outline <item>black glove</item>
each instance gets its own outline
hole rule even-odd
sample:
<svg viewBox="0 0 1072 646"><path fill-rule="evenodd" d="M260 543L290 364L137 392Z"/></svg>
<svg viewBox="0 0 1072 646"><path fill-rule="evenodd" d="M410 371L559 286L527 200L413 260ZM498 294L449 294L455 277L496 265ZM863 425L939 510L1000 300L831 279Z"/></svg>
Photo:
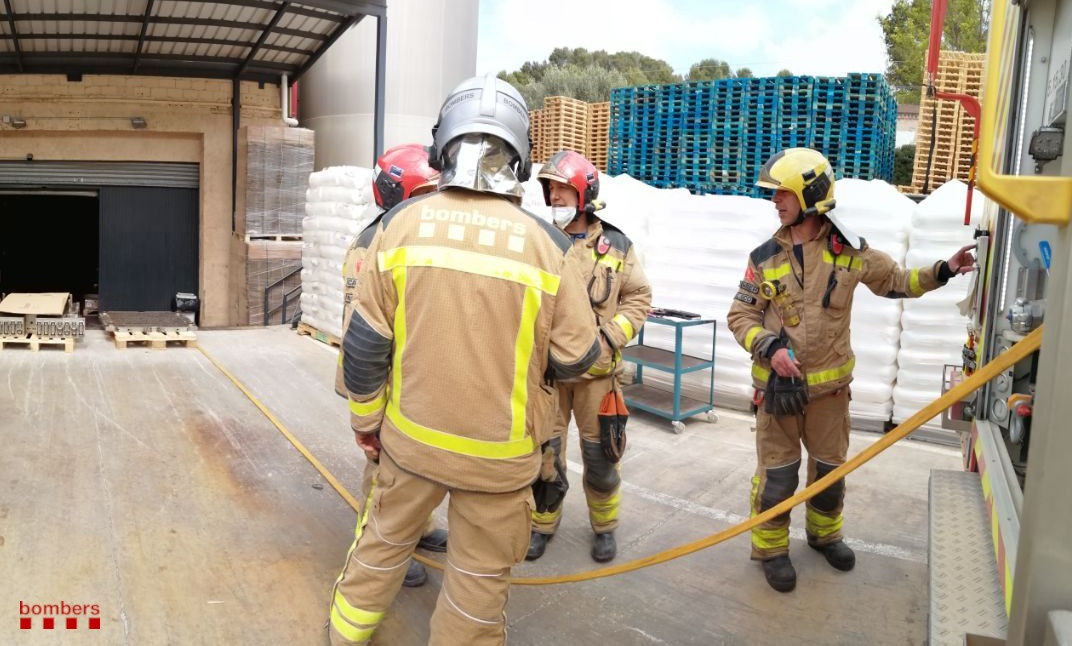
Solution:
<svg viewBox="0 0 1072 646"><path fill-rule="evenodd" d="M782 377L772 370L765 392L763 405L766 413L777 416L795 415L801 413L808 402L807 386L802 378L788 378Z"/></svg>
<svg viewBox="0 0 1072 646"><path fill-rule="evenodd" d="M541 513L553 512L559 509L569 487L568 481L564 466L558 461L549 441L542 445L543 460L545 464L541 467L541 472L532 485L532 489L536 510Z"/></svg>

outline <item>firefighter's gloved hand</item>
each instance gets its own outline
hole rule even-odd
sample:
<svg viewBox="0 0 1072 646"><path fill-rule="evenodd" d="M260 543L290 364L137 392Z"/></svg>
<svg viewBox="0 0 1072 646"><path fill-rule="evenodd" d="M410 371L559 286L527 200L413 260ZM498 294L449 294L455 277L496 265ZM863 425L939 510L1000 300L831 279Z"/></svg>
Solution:
<svg viewBox="0 0 1072 646"><path fill-rule="evenodd" d="M769 414L777 416L795 415L801 413L808 402L807 386L803 378L782 377L772 370L764 395L764 411Z"/></svg>
<svg viewBox="0 0 1072 646"><path fill-rule="evenodd" d="M568 490L569 485L564 466L557 459L550 440L541 446L541 467L539 475L532 485L533 494L536 510L541 513L549 513L559 509Z"/></svg>

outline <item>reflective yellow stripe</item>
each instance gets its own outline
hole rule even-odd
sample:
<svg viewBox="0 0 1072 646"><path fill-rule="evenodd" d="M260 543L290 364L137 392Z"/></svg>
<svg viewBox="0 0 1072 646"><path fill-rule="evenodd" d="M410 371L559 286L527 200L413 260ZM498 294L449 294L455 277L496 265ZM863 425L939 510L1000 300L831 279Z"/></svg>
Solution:
<svg viewBox="0 0 1072 646"><path fill-rule="evenodd" d="M392 277L396 288L397 304L394 316L394 350L392 354L392 380L391 399L397 408L401 399L402 373L401 367L402 357L406 347L406 340L407 336L406 325L405 291L407 275L405 267L397 267L392 270Z"/></svg>
<svg viewBox="0 0 1072 646"><path fill-rule="evenodd" d="M788 527L775 529L767 529L760 527L756 527L751 530L752 544L757 548L763 550L769 550L787 547L789 543L789 532Z"/></svg>
<svg viewBox="0 0 1072 646"><path fill-rule="evenodd" d="M542 296L540 291L529 286L525 291L521 314L520 326L515 344L514 369L514 376L511 394L511 415L512 419L510 437L511 442L523 440L526 429L526 411L528 395L528 370L534 346L534 336L537 318L541 305Z"/></svg>
<svg viewBox="0 0 1072 646"><path fill-rule="evenodd" d="M457 454L490 459L509 459L523 456L533 452L536 448L533 438L530 436L504 442L497 442L464 437L422 426L410 420L403 415L393 398L387 405L386 415L399 430L416 441Z"/></svg>
<svg viewBox="0 0 1072 646"><path fill-rule="evenodd" d="M919 282L919 269L910 269L910 275L909 288L911 293L914 295L920 295L923 293Z"/></svg>
<svg viewBox="0 0 1072 646"><path fill-rule="evenodd" d="M334 603L343 617L352 623L367 626L373 626L383 620L385 612L381 611L369 611L354 607L347 601L340 591L337 590L334 597Z"/></svg>
<svg viewBox="0 0 1072 646"><path fill-rule="evenodd" d="M587 374L594 376L603 376L611 374L615 370L616 366L621 360L621 352L615 351L612 362L607 368L598 368L594 366L588 369Z"/></svg>
<svg viewBox="0 0 1072 646"><path fill-rule="evenodd" d="M621 329L625 335L627 341L633 338L634 333L634 329L628 318L621 314L617 314L612 318L612 322L616 323Z"/></svg>
<svg viewBox="0 0 1072 646"><path fill-rule="evenodd" d="M823 250L823 259L826 264L835 264L839 266L848 268L851 270L858 270L862 268L862 260L857 257L844 255L840 255L836 257L828 250Z"/></svg>
<svg viewBox="0 0 1072 646"><path fill-rule="evenodd" d="M616 492L611 498L605 501L591 504L589 512L591 520L593 524L605 524L617 519L620 501L620 492Z"/></svg>
<svg viewBox="0 0 1072 646"><path fill-rule="evenodd" d="M841 530L843 523L843 516L839 513L836 517L832 518L822 514L810 507L806 508L806 527L808 532L818 537L824 537L829 536Z"/></svg>
<svg viewBox="0 0 1072 646"><path fill-rule="evenodd" d="M592 252L593 257L598 264L602 264L610 268L615 271L620 272L623 267L622 259L605 254L601 255L593 247Z"/></svg>
<svg viewBox="0 0 1072 646"><path fill-rule="evenodd" d="M344 618L341 612L336 606L332 606L330 619L332 627L347 640L358 643L367 642L372 636L377 626L359 628L353 625Z"/></svg>
<svg viewBox="0 0 1072 646"><path fill-rule="evenodd" d="M351 413L360 416L367 416L378 412L384 409L386 402L386 390L376 398L367 402L360 402L349 399L349 406Z"/></svg>
<svg viewBox="0 0 1072 646"><path fill-rule="evenodd" d="M772 280L779 279L791 273L791 266L788 262L779 266L768 268L764 268L762 271L764 280Z"/></svg>
<svg viewBox="0 0 1072 646"><path fill-rule="evenodd" d="M447 269L506 280L535 288L552 295L556 294L561 278L532 265L496 256L463 250L431 246L408 246L394 248L378 253L378 266L381 271L393 270L405 267L431 267Z"/></svg>
<svg viewBox="0 0 1072 646"><path fill-rule="evenodd" d="M825 370L810 372L807 375L807 381L808 385L813 386L833 381L835 381L851 374L854 367L855 356L840 366ZM753 363L752 370L752 376L762 382L768 381L770 375L769 371L758 364Z"/></svg>
<svg viewBox="0 0 1072 646"><path fill-rule="evenodd" d="M450 249L418 246L397 248L378 254L381 271L391 269L398 301L394 319L394 344L391 394L386 407L386 415L400 431L416 441L458 454L491 459L509 459L526 455L535 449L534 438L525 436L528 367L534 345L534 330L542 299L541 292L557 294L559 278L526 264L477 253ZM405 352L407 338L405 296L407 266L430 266L452 269L509 280L526 286L519 331L515 349L515 370L511 401L511 419L510 439L504 443L463 437L417 424L402 414L400 404L402 397L402 358Z"/></svg>
<svg viewBox="0 0 1072 646"><path fill-rule="evenodd" d="M763 330L763 328L759 326L751 327L746 334L744 342L744 346L747 351L751 352L753 343L757 334Z"/></svg>
<svg viewBox="0 0 1072 646"><path fill-rule="evenodd" d="M561 507L554 511L544 512L532 511L531 516L533 522L539 524L552 524L561 516Z"/></svg>

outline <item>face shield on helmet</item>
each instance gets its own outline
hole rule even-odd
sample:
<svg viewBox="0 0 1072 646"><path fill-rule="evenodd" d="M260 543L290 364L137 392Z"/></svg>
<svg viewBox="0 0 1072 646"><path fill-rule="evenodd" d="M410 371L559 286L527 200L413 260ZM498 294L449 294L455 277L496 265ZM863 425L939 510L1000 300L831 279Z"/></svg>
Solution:
<svg viewBox="0 0 1072 646"><path fill-rule="evenodd" d="M389 210L401 202L415 195L434 190L440 174L429 166L427 149L418 144L405 144L388 149L377 161L378 172L373 183L373 192L376 203L383 210Z"/></svg>
<svg viewBox="0 0 1072 646"><path fill-rule="evenodd" d="M510 84L490 74L465 80L453 90L442 106L438 120L433 129L433 145L429 154L431 166L442 170L441 186L457 186L517 197L521 195L521 183L529 178L531 146L528 109L519 92ZM487 160L476 155L489 153Z"/></svg>
<svg viewBox="0 0 1072 646"><path fill-rule="evenodd" d="M596 208L595 200L599 191L599 176L597 168L582 155L572 150L564 150L555 154L542 168L537 176L542 186L546 205L551 205L551 182L556 182L570 186L576 191L578 204L572 216L566 219L565 207L552 207L556 224L562 228L584 211L594 212ZM553 209L563 209L556 214Z"/></svg>

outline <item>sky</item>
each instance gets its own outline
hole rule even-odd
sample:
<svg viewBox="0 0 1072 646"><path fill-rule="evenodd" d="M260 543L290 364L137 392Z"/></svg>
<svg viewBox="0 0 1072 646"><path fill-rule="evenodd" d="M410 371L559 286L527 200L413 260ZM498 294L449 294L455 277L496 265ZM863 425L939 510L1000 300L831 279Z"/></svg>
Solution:
<svg viewBox="0 0 1072 646"><path fill-rule="evenodd" d="M677 74L686 75L691 65L709 57L726 61L734 71L746 66L757 76L772 76L784 68L796 75L842 76L850 72L885 72L887 61L882 31L875 17L888 15L893 0L620 0L479 0L477 73L514 71L527 61L544 62L555 47L583 47L588 50L633 51L668 62Z"/></svg>

